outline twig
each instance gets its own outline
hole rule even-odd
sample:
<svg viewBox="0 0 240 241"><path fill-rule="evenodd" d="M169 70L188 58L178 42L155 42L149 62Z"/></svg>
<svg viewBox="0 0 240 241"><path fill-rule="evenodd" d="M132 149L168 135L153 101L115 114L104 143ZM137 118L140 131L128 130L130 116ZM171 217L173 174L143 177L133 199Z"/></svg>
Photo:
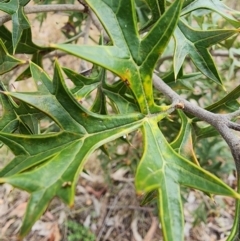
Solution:
<svg viewBox="0 0 240 241"><path fill-rule="evenodd" d="M213 126L222 136L228 145L230 149L234 159L238 175L240 177L240 141L239 137L232 132L232 129L236 130L240 130L240 125L231 121L231 118L236 117L239 113L239 111L228 114L216 114L206 110L196 105L191 103L179 95L174 91L158 76L155 73L153 76L153 83L156 89L160 91L166 98L173 102L177 102L181 103L181 109L186 112L197 117L201 120L206 122Z"/></svg>
<svg viewBox="0 0 240 241"><path fill-rule="evenodd" d="M92 20L90 16L88 16L86 20L84 32L85 32L83 39L83 44L86 45L87 45L89 39L89 35L90 29L92 22ZM81 73L82 68L85 69L87 69L88 68L87 63L86 61L81 61L80 69L79 69Z"/></svg>
<svg viewBox="0 0 240 241"><path fill-rule="evenodd" d="M71 11L84 12L85 8L83 5L65 4L47 4L49 5L44 5L28 6L24 7L24 10L25 14L39 13L46 12L65 11ZM2 25L10 20L11 20L11 16L9 14L5 14L0 17L0 26L2 26Z"/></svg>
<svg viewBox="0 0 240 241"><path fill-rule="evenodd" d="M150 207L132 206L134 205L125 206L121 205L115 206L110 205L112 206L107 206L107 209L113 210L126 209L134 210L145 211L152 211L155 209Z"/></svg>
<svg viewBox="0 0 240 241"><path fill-rule="evenodd" d="M211 55L216 57L220 57L229 58L229 51L215 50L216 51L211 51ZM173 55L168 55L161 57L160 61L161 63L167 60L171 60L173 59ZM240 54L234 53L233 56L239 58L240 58Z"/></svg>

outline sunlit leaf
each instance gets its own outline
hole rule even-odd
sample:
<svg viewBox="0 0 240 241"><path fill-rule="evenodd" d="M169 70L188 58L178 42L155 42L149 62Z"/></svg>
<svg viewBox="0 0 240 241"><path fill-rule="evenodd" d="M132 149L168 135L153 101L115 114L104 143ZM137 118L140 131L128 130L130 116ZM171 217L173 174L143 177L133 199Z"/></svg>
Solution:
<svg viewBox="0 0 240 241"><path fill-rule="evenodd" d="M155 64L161 54L162 54L170 39L178 20L180 13L182 1L175 1L161 17L152 27L148 33L144 38L140 38L137 28L134 1L124 0L125 1L114 2L106 0L102 1L98 0L88 0L87 3L91 6L93 10L100 19L103 25L106 29L113 44L113 46L80 46L68 44L51 45L72 54L78 56L110 70L119 76L123 81L127 81L133 93L137 100L143 114L144 113L155 112L161 110L155 105L152 93L152 82L151 78ZM122 16L129 16L129 18L125 18Z"/></svg>
<svg viewBox="0 0 240 241"><path fill-rule="evenodd" d="M7 182L32 194L30 199L21 231L21 235L25 235L28 232L32 225L45 210L49 202L54 196L58 196L71 206L73 204L74 192L74 184L89 154L107 142L122 136L129 132L137 129L141 124L142 115L138 113L132 115L124 116L118 115L111 118L89 112L79 105L67 88L65 84L58 65L56 65L54 80L54 89L50 88L51 83L46 74L39 68L31 63L31 70L34 78L39 87L39 91L30 94L5 92L5 94L34 107L42 111L56 122L62 130L58 133L31 136L29 135L17 135L1 133L0 140L9 146L15 155L15 159L3 168L0 173L3 177L0 182ZM38 176L41 177L36 184L30 181ZM56 175L52 175L52 168L54 168ZM98 125L94 125L90 123L98 123ZM50 91L55 92L52 95ZM38 147L33 149L32 146Z"/></svg>
<svg viewBox="0 0 240 241"><path fill-rule="evenodd" d="M196 165L186 160L174 151L161 132L156 122L152 119L150 120L146 120L143 125L144 143L144 152L140 163L138 167L135 179L136 187L139 192L150 192L154 190L158 190L159 196L158 198L159 202L159 215L161 219L162 228L165 241L179 240L183 240L183 215L180 192L180 185L186 186L215 194L226 195L239 198L240 195L234 191L215 176Z"/></svg>

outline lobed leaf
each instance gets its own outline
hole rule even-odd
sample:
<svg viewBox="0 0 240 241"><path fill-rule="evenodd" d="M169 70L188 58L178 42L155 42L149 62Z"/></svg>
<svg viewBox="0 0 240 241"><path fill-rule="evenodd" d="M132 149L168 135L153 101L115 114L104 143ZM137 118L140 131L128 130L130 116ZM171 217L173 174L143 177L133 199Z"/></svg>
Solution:
<svg viewBox="0 0 240 241"><path fill-rule="evenodd" d="M175 31L174 35L176 44L174 58L174 65L175 79L180 69L186 56L189 56L198 69L206 76L214 81L219 84L222 84L222 82L218 72L215 66L215 64L207 48L226 39L230 37L238 32L237 30L217 30L201 31L195 30L190 27L182 21L179 21L178 26Z"/></svg>
<svg viewBox="0 0 240 241"><path fill-rule="evenodd" d="M106 105L106 96L112 101L112 104L115 108L117 113L123 114L128 113L139 112L139 108L137 107L131 92L129 88L127 83L120 80L112 85L108 84L107 81L106 70L103 69L99 70L97 74L96 73L91 77L86 77L82 75L78 74L72 70L63 68L63 70L70 80L74 83L75 87L71 90L76 100L81 102L81 100L85 97L92 91L98 87L99 95L96 96L94 104L95 106L91 108L97 108L94 112L104 114L108 113L105 107L104 112L100 111L96 105Z"/></svg>
<svg viewBox="0 0 240 241"><path fill-rule="evenodd" d="M87 60L108 69L119 76L123 81L127 81L133 93L137 100L142 113L147 114L159 111L162 109L155 105L153 97L152 82L151 76L152 76L154 65L166 46L171 37L178 20L180 13L182 1L175 1L156 23L152 27L148 34L143 38L142 40L138 34L136 24L136 16L134 8L134 1L124 0L116 2L105 0L87 0L87 2L99 18L108 33L110 38L113 42L113 46L80 46L67 44L51 45L52 46ZM128 14L126 16L126 10Z"/></svg>
<svg viewBox="0 0 240 241"><path fill-rule="evenodd" d="M26 62L21 60L20 60L10 55L7 50L2 40L0 38L0 75L1 75L11 70L19 65L23 64Z"/></svg>
<svg viewBox="0 0 240 241"><path fill-rule="evenodd" d="M38 52L42 52L46 53L51 51L52 49L48 47L44 47L36 45L32 40L32 36L31 29L29 28L25 29L24 29L21 35L21 37L16 48L15 53L34 54ZM13 48L12 33L3 25L4 26L0 26L0 37L3 41L9 53L13 54Z"/></svg>
<svg viewBox="0 0 240 241"><path fill-rule="evenodd" d="M75 86L71 91L76 99L78 100L76 101L80 101L95 89L101 84L101 73L97 74L95 77L91 77L89 78L75 72L70 69L64 68L63 69L64 73L66 74L69 79L73 82Z"/></svg>
<svg viewBox="0 0 240 241"><path fill-rule="evenodd" d="M27 18L24 13L24 7L30 0L23 1L15 0L10 0L9 2L5 3L0 3L0 10L1 10L11 15L12 17L12 37L13 49L13 53L14 53L16 49L22 35L23 31L24 30L30 28L30 25Z"/></svg>
<svg viewBox="0 0 240 241"><path fill-rule="evenodd" d="M237 100L240 96L240 86L238 86L230 92L228 94L218 101L207 107L205 108L208 110L214 112L216 112L220 110L223 111L227 111L231 110L232 111L237 111L235 110L239 109L239 104ZM231 108L229 108L230 102L231 104ZM233 102L237 103L234 106Z"/></svg>
<svg viewBox="0 0 240 241"><path fill-rule="evenodd" d="M179 185L182 185L201 190L202 191L217 194L231 196L239 199L240 195L229 187L219 179L210 173L198 166L186 160L174 151L163 135L154 119L146 119L143 124L144 146L144 152L140 163L139 164L136 175L135 180L136 187L139 192L150 192L157 189L159 194L159 204L160 208L159 213L163 229L164 240L168 241L175 240L183 241L183 214L181 202Z"/></svg>
<svg viewBox="0 0 240 241"><path fill-rule="evenodd" d="M26 235L33 224L45 210L48 204L53 197L58 196L69 205L73 205L74 195L74 185L83 166L87 158L93 151L101 146L105 143L120 137L140 127L144 116L138 113L126 116L120 115L110 117L93 113L84 109L74 98L66 87L60 71L60 67L56 64L53 84L43 70L32 63L30 63L31 72L38 88L37 92L29 94L4 92L6 96L13 97L26 104L38 109L51 117L61 127L61 131L58 133L39 135L25 135L1 133L0 140L11 148L16 157L0 171L0 182L7 182L19 188L27 191L31 193L31 197L28 204L21 231L22 236ZM51 171L54 170L54 175Z"/></svg>
<svg viewBox="0 0 240 241"><path fill-rule="evenodd" d="M225 5L222 1L218 0L188 0L185 5L182 11L181 15L184 15L190 12L200 8L205 9L209 9L220 14L221 15L236 27L239 27L240 25L239 18L240 20L240 12L230 8Z"/></svg>
<svg viewBox="0 0 240 241"><path fill-rule="evenodd" d="M151 17L144 25L141 29L141 31L145 30L146 29L155 23L165 11L166 9L166 1L164 0L144 0L144 1L151 11Z"/></svg>

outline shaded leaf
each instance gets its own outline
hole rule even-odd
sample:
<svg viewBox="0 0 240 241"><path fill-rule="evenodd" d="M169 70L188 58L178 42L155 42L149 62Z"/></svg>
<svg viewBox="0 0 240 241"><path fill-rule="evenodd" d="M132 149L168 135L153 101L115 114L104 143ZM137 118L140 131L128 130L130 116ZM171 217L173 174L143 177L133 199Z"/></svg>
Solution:
<svg viewBox="0 0 240 241"><path fill-rule="evenodd" d="M14 57L9 54L1 39L0 40L0 75L5 73L11 70L19 65L23 64L26 62L21 60L20 60Z"/></svg>
<svg viewBox="0 0 240 241"><path fill-rule="evenodd" d="M200 128L196 128L196 137L199 139L211 137L219 135L219 134L216 129L209 125L209 126L202 128L198 127Z"/></svg>
<svg viewBox="0 0 240 241"><path fill-rule="evenodd" d="M124 114L128 113L139 112L140 110L137 105L130 89L127 82L124 82L120 80L111 85L109 85L104 81L102 85L102 89L105 96L109 98L112 102L112 103L116 108L117 113Z"/></svg>
<svg viewBox="0 0 240 241"><path fill-rule="evenodd" d="M80 101L95 89L99 86L101 80L99 74L94 77L86 77L71 70L66 68L63 68L64 73L66 74L69 79L73 82L75 86L71 91L76 99L78 100L76 101Z"/></svg>
<svg viewBox="0 0 240 241"><path fill-rule="evenodd" d="M3 115L0 122L0 130L4 132L10 133L17 132L25 134L39 134L39 119L43 117L43 114L35 109L30 107L24 103L21 103L23 102L17 104L12 98L7 98L6 96L2 95L1 94L1 99L3 111ZM2 90L6 90L2 84L1 86Z"/></svg>
<svg viewBox="0 0 240 241"><path fill-rule="evenodd" d="M178 112L181 118L181 128L175 140L171 143L171 147L182 156L191 161L197 165L199 165L196 155L193 148L193 141L192 124L192 120L188 118L187 117L185 114L179 111Z"/></svg>
<svg viewBox="0 0 240 241"><path fill-rule="evenodd" d="M91 111L95 113L102 114L107 114L107 105L105 96L101 87L98 87L94 102L93 101L93 105L91 107Z"/></svg>
<svg viewBox="0 0 240 241"><path fill-rule="evenodd" d="M235 26L238 27L240 26L240 21L239 23L240 17L240 12L236 11L237 10L232 9L225 5L222 1L218 0L188 0L185 4L185 5L182 11L181 15L184 15L190 12L200 8L207 9L209 9L218 13L228 20L229 21Z"/></svg>
<svg viewBox="0 0 240 241"><path fill-rule="evenodd" d="M176 45L174 57L174 67L175 75L176 77L181 67L186 56L189 56L198 69L206 76L214 81L219 84L223 83L222 82L213 60L208 50L209 47L215 44L228 38L237 33L237 30L219 30L201 31L195 30L190 27L182 21L179 21L178 26L176 29L174 34Z"/></svg>
<svg viewBox="0 0 240 241"><path fill-rule="evenodd" d="M15 52L17 45L20 40L23 30L26 29L30 28L30 25L27 18L24 13L24 7L30 0L21 1L17 0L10 0L9 2L5 3L0 3L0 10L1 10L11 15L12 17L12 37L13 49L13 53Z"/></svg>
<svg viewBox="0 0 240 241"><path fill-rule="evenodd" d="M155 23L165 11L166 7L166 5L165 0L144 0L143 2L147 5L150 10L151 18L141 27L141 31L145 30L146 29ZM141 11L142 13L142 8Z"/></svg>
<svg viewBox="0 0 240 241"><path fill-rule="evenodd" d="M146 205L150 203L155 199L156 199L158 195L158 191L156 190L149 192L144 195L142 199L140 204L141 206Z"/></svg>
<svg viewBox="0 0 240 241"><path fill-rule="evenodd" d="M41 52L46 53L51 51L52 49L48 47L44 47L36 45L32 40L32 36L31 29L29 28L23 30L21 37L16 48L15 53L34 54L38 52ZM8 50L8 52L12 54L13 52L13 48L12 33L4 26L0 26L0 37L3 41L5 45Z"/></svg>
<svg viewBox="0 0 240 241"><path fill-rule="evenodd" d="M43 57L41 53L39 52L37 52L33 54L31 61L37 65L41 67L42 67L42 61ZM31 73L30 66L28 66L16 79L15 81L18 81L26 79L31 77Z"/></svg>
<svg viewBox="0 0 240 241"><path fill-rule="evenodd" d="M196 80L200 80L198 79L203 75L199 72L197 72L189 74L185 74L183 75L181 70L180 68L180 73L179 71L177 78L177 82L175 79L174 72L173 70L166 74L167 75L162 76L162 78L166 84L167 83L173 90L183 89L192 90L193 92L194 88L194 84Z"/></svg>
<svg viewBox="0 0 240 241"><path fill-rule="evenodd" d="M237 100L240 96L240 86L238 86L230 92L220 100L207 107L206 106L206 110L213 111L211 112L228 111L237 111L235 110L239 109L239 104Z"/></svg>
<svg viewBox="0 0 240 241"><path fill-rule="evenodd" d="M4 132L10 133L16 130L18 125L18 121L16 117L16 115L13 110L13 107L9 101L9 100L6 96L2 95L0 95L2 108L2 115L0 121L0 129L3 133Z"/></svg>

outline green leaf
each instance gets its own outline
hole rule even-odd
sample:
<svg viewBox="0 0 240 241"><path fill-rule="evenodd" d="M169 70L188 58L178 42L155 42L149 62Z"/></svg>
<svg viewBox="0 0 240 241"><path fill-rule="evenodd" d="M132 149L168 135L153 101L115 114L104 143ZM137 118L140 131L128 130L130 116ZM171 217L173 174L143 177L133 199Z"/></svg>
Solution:
<svg viewBox="0 0 240 241"><path fill-rule="evenodd" d="M9 54L1 39L0 40L0 75L5 73L20 65L25 63L25 61L20 60L14 57Z"/></svg>
<svg viewBox="0 0 240 241"><path fill-rule="evenodd" d="M32 57L31 61L37 65L41 67L42 67L42 61L43 57L42 53L38 51L39 52L34 53L32 56ZM18 81L26 79L31 77L31 73L30 66L28 66L16 79L15 81Z"/></svg>
<svg viewBox="0 0 240 241"><path fill-rule="evenodd" d="M189 74L184 74L183 76L181 69L177 77L177 81L175 81L174 71L172 71L163 76L162 77L162 78L166 84L167 83L173 90L179 90L184 89L193 91L194 89L194 85L195 81L202 77L202 74L199 72L197 72Z"/></svg>
<svg viewBox="0 0 240 241"><path fill-rule="evenodd" d="M79 173L82 169L83 164L90 153L105 143L121 136L139 127L142 122L133 122L130 124L122 125L116 128L89 135L82 136L81 134L64 132L57 134L53 134L33 137L4 134L0 135L0 140L9 145L10 141L13 148L15 154L19 153L15 160L2 171L7 176L1 179L2 182L7 182L17 187L32 193L25 216L21 231L21 235L25 235L33 224L45 210L49 202L54 196L58 196L69 205L73 205L74 197L74 187ZM26 156L24 160L21 158L24 151ZM32 145L39 147L32 150ZM37 168L30 168L37 165ZM54 175L51 173L54 169ZM37 179L37 182L32 181ZM22 171L27 170L27 172Z"/></svg>
<svg viewBox="0 0 240 241"><path fill-rule="evenodd" d="M0 171L0 182L7 182L19 188L27 191L31 193L21 232L24 237L35 221L42 215L51 199L56 195L69 205L73 205L74 195L74 187L79 174L87 158L93 151L101 146L105 143L120 137L140 127L144 116L138 113L127 115L129 116L119 115L109 117L93 113L83 108L74 98L66 86L62 76L60 67L56 63L53 84L49 79L42 69L38 67L34 64L30 63L32 75L38 87L38 91L30 94L4 92L7 96L15 98L24 103L42 111L51 118L59 125L61 129L59 133L46 134L42 135L25 135L1 133L0 140L11 148L16 157ZM54 175L51 173L54 168ZM52 83L55 87L50 87ZM32 180L38 180L37 182Z"/></svg>
<svg viewBox="0 0 240 241"><path fill-rule="evenodd" d="M73 82L75 86L71 91L76 99L78 100L76 101L80 101L95 89L99 86L101 80L99 75L101 75L101 73L94 77L89 77L91 78L86 77L71 70L66 68L63 68L64 73L66 74L69 79Z"/></svg>
<svg viewBox="0 0 240 241"><path fill-rule="evenodd" d="M16 130L18 125L18 121L17 120L16 115L13 110L13 106L11 104L9 100L6 96L2 95L0 95L1 100L2 110L3 113L0 120L0 130L4 132L10 133ZM2 87L1 88L3 91Z"/></svg>
<svg viewBox="0 0 240 241"><path fill-rule="evenodd" d="M165 11L166 7L166 5L165 0L144 0L145 4L147 5L151 12L151 18L142 26L141 31L145 30L146 29L155 23Z"/></svg>
<svg viewBox="0 0 240 241"><path fill-rule="evenodd" d="M5 12L9 14L13 14L17 11L18 5L17 3L16 5L16 0L10 0L9 2L5 3L0 3L0 9Z"/></svg>
<svg viewBox="0 0 240 241"><path fill-rule="evenodd" d="M147 35L141 38L138 33L136 23L136 18L134 1L125 0L116 2L106 0L102 1L98 0L86 0L89 5L99 18L108 33L110 38L113 42L113 46L80 46L68 44L52 45L52 46L87 60L108 69L119 76L123 81L127 81L133 93L136 98L141 109L141 112L145 114L159 111L162 109L155 105L153 97L152 82L151 76L156 62L167 45L177 23L181 8L182 1L175 1L161 17L152 27Z"/></svg>
<svg viewBox="0 0 240 241"><path fill-rule="evenodd" d="M200 8L205 9L209 9L218 13L221 15L236 27L239 27L240 25L239 18L240 20L240 12L230 8L225 5L222 1L218 0L188 0L183 9L181 13L182 16L190 12Z"/></svg>
<svg viewBox="0 0 240 241"><path fill-rule="evenodd" d="M197 129L196 127L196 135L197 139L201 139L215 136L219 135L219 134L216 129L209 125L209 126L202 128L198 127Z"/></svg>
<svg viewBox="0 0 240 241"><path fill-rule="evenodd" d="M101 22L109 37L109 41L105 45L93 46L62 44L52 46L93 63L96 71L87 77L68 69L62 69L75 85L73 89L69 90L62 74L62 70L56 61L54 68L54 74L52 79L40 68L42 55L53 48L45 49L34 44L31 39L31 32L27 27L27 21L21 7L29 1L22 0L14 10L12 3L17 1L11 0L5 5L11 13L15 26L13 34L4 28L0 35L9 50L13 52L22 51L33 55L33 61L37 63L30 62L29 67L20 78L31 75L36 87L37 91L29 93L20 93L3 90L2 102L4 114L1 119L0 126L0 141L9 146L15 156L0 172L0 183L7 182L30 193L30 198L21 230L21 236L25 236L35 221L43 214L49 203L54 197L58 197L69 205L73 205L75 190L75 185L89 155L98 148L110 141L142 128L144 140L143 155L137 169L135 184L138 191L148 193L149 201L151 193L157 196L160 216L165 241L183 241L183 227L184 221L180 191L181 185L198 189L204 192L225 195L240 199L240 195L229 187L216 177L182 156L196 162L192 146L192 121L181 113L182 127L176 140L172 145L180 153L176 152L166 140L158 126L158 122L173 111L173 107L155 105L152 84L152 76L155 65L167 46L174 32L177 39L176 51L180 59L180 65L175 61L174 65L177 75L186 55L190 56L203 74L221 84L221 80L215 67L207 48L235 34L238 30L197 31L193 30L179 19L183 2L186 9L193 1L175 1L166 7L166 1L146 0L152 14L148 31L144 36L139 32L135 1L131 0L114 1L110 0L86 0ZM46 116L52 120L58 128L54 133L39 134L38 121L40 116ZM94 89L98 89L93 105L88 109L81 104L81 100L89 95ZM107 82L106 70L111 71L119 77L112 85ZM194 80L197 76L181 76L183 85L191 89L191 83L187 84L187 80ZM3 54L4 58L10 57L2 43ZM111 105L113 110L109 115L107 105ZM16 65L9 65L6 69L11 70ZM16 24L21 24L20 28L16 30ZM202 136L207 133L203 129ZM13 134L14 129L19 132ZM12 56L10 60L15 63Z"/></svg>
<svg viewBox="0 0 240 241"><path fill-rule="evenodd" d="M8 98L5 96L1 95L1 99L3 110L3 115L1 119L0 126L0 131L9 133L18 132L24 134L39 134L39 119L43 117L43 116L42 112L30 107L24 103L21 103L23 102L17 104L12 98ZM5 88L2 84L0 89L5 90Z"/></svg>
<svg viewBox="0 0 240 241"><path fill-rule="evenodd" d="M128 83L119 80L112 85L108 85L105 80L102 84L102 88L103 92L107 98L108 97L111 100L113 105L114 105L117 112L118 113L122 114L138 112L140 111L139 107L138 107L131 91L129 87L128 88Z"/></svg>
<svg viewBox="0 0 240 241"><path fill-rule="evenodd" d="M26 29L30 28L30 25L27 18L24 13L24 5L25 5L31 0L23 1L15 0L11 0L7 3L0 3L0 10L1 10L11 15L12 17L12 37L13 49L13 53L15 52L17 45L20 40L23 30Z"/></svg>
<svg viewBox="0 0 240 241"><path fill-rule="evenodd" d="M165 0L136 0L135 2L136 6L136 10L138 17L140 32L143 32L153 25L160 17L165 11L166 9L166 5Z"/></svg>
<svg viewBox="0 0 240 241"><path fill-rule="evenodd" d="M93 105L91 107L91 111L95 113L102 114L107 114L108 110L107 112L107 105L105 96L101 87L98 87L94 102L93 101Z"/></svg>
<svg viewBox="0 0 240 241"><path fill-rule="evenodd" d="M189 160L196 164L197 165L199 165L196 155L193 148L193 141L192 124L192 120L188 118L187 117L185 114L179 111L178 112L181 118L181 128L175 140L171 143L171 147L182 156L188 160Z"/></svg>
<svg viewBox="0 0 240 241"><path fill-rule="evenodd" d="M189 56L198 69L206 76L216 82L216 83L221 84L222 82L214 63L214 62L208 50L209 47L226 39L230 37L238 32L237 30L219 30L201 31L195 30L190 27L182 21L179 21L178 26L175 31L174 35L176 44L174 58L174 65L175 79L181 67L186 56Z"/></svg>
<svg viewBox="0 0 240 241"><path fill-rule="evenodd" d="M226 241L239 241L240 233L239 229L240 225L239 225L240 209L240 204L239 200L237 200L235 206L235 214L233 226L229 235ZM240 187L240 183L238 179L238 191Z"/></svg>
<svg viewBox="0 0 240 241"><path fill-rule="evenodd" d="M20 39L17 45L17 47L15 51L15 53L33 54L40 53L45 53L45 54L51 51L52 49L48 47L44 47L36 45L32 40L32 36L31 29L29 28L22 30L22 34ZM3 41L5 45L9 52L9 53L13 54L13 48L12 33L3 25L4 26L0 26L0 37Z"/></svg>
<svg viewBox="0 0 240 241"><path fill-rule="evenodd" d="M208 110L214 112L218 112L223 111L221 112L228 111L237 111L235 110L239 109L239 104L237 101L237 100L240 96L240 86L238 86L230 92L228 94L218 101L207 107L206 106L206 110ZM233 105L233 102L237 103L235 104L237 105Z"/></svg>
<svg viewBox="0 0 240 241"><path fill-rule="evenodd" d="M20 0L20 5L23 6L27 5L30 1L31 0Z"/></svg>
<svg viewBox="0 0 240 241"><path fill-rule="evenodd" d="M71 91L76 99L76 100L81 102L83 98L87 97L94 89L98 88L98 94L96 97L93 109L91 110L94 112L105 114L107 113L106 102L106 97L108 97L111 101L118 113L124 114L126 113L139 112L139 108L137 107L134 99L132 95L131 91L128 87L127 83L120 80L113 84L109 85L106 80L107 78L106 74L106 70L102 69L98 71L100 73L95 74L91 77L86 77L73 71L69 69L63 68L63 70L70 80L74 83L75 87ZM99 106L105 106L103 109Z"/></svg>
<svg viewBox="0 0 240 241"><path fill-rule="evenodd" d="M146 119L143 124L144 144L144 152L135 177L136 187L139 192L150 192L154 190L158 190L159 196L159 206L160 208L159 213L163 230L164 240L169 241L175 240L178 241L183 241L183 215L179 185L183 185L189 187L216 194L231 196L236 198L240 198L240 195L229 187L216 177L193 163L188 161L175 152L167 142L154 119Z"/></svg>
<svg viewBox="0 0 240 241"><path fill-rule="evenodd" d="M153 201L158 195L158 191L156 190L149 192L144 195L142 199L140 204L141 206L146 205Z"/></svg>
<svg viewBox="0 0 240 241"><path fill-rule="evenodd" d="M13 49L13 53L14 53L20 40L22 33L24 29L28 29L30 26L30 25L27 18L24 13L24 10L22 6L19 6L18 11L12 15L12 25L13 23L12 35Z"/></svg>

